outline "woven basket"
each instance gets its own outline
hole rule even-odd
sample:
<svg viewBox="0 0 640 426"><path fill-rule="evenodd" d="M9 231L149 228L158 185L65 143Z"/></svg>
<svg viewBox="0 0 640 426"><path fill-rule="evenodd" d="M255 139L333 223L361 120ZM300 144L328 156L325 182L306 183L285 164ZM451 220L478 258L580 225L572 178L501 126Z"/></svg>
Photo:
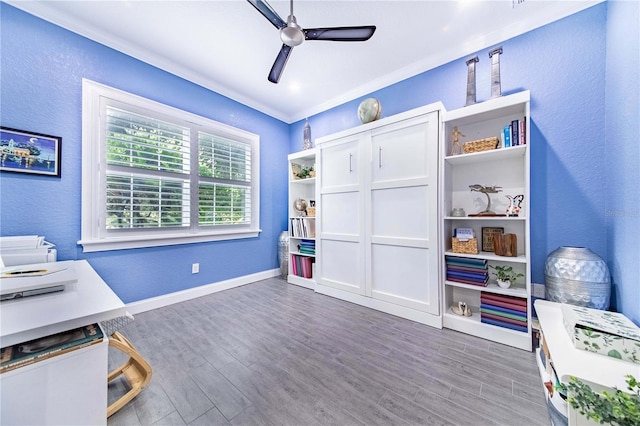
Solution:
<svg viewBox="0 0 640 426"><path fill-rule="evenodd" d="M452 240L452 251L455 253L474 254L478 254L478 243L476 238L472 238L467 241L461 241L457 238L453 237Z"/></svg>
<svg viewBox="0 0 640 426"><path fill-rule="evenodd" d="M479 152L496 149L498 145L498 138L494 137L489 138L481 139L478 140L467 142L463 144L463 149L464 153L472 153Z"/></svg>

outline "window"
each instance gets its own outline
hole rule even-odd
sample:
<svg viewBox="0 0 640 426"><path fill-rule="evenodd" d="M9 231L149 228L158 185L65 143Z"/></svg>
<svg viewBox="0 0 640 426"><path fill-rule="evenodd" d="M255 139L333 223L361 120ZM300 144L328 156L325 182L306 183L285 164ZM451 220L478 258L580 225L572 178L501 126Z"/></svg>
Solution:
<svg viewBox="0 0 640 426"><path fill-rule="evenodd" d="M183 111L89 81L83 80L83 124L82 231L81 242L85 252L253 237L259 234L259 136Z"/></svg>

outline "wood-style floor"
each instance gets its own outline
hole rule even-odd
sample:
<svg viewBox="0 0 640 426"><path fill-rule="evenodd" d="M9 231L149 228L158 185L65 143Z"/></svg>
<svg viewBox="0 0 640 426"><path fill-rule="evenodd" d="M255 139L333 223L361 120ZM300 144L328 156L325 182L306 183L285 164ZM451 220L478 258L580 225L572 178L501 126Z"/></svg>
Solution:
<svg viewBox="0 0 640 426"><path fill-rule="evenodd" d="M316 293L287 283L278 277L248 285L136 315L136 320L122 330L153 367L153 377L148 387L131 402L108 420L108 425L293 425L550 425L534 354L445 329L440 330ZM126 390L124 383L119 379L108 387L110 402ZM110 348L110 363L113 367L121 360Z"/></svg>

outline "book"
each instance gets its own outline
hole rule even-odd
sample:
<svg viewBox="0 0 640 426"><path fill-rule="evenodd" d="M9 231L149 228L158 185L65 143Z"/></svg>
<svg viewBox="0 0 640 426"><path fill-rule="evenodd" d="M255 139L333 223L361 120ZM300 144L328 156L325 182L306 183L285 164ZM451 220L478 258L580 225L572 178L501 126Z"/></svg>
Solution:
<svg viewBox="0 0 640 426"><path fill-rule="evenodd" d="M516 146L520 144L519 125L519 120L513 120L511 123L511 144L512 146Z"/></svg>
<svg viewBox="0 0 640 426"><path fill-rule="evenodd" d="M0 373L2 373L76 350L101 342L104 336L101 329L98 324L93 324L36 339L30 341L17 344L0 349Z"/></svg>
<svg viewBox="0 0 640 426"><path fill-rule="evenodd" d="M503 128L504 142L504 147L506 148L511 146L511 130L510 125L508 125Z"/></svg>
<svg viewBox="0 0 640 426"><path fill-rule="evenodd" d="M482 302L480 306L480 311L483 312L491 313L496 315L500 315L516 319L526 319L526 313L522 312L499 307L492 305L488 305Z"/></svg>
<svg viewBox="0 0 640 426"><path fill-rule="evenodd" d="M451 271L447 270L447 275L450 276L458 277L462 278L480 280L485 281L488 277L488 273L475 273L469 272Z"/></svg>
<svg viewBox="0 0 640 426"><path fill-rule="evenodd" d="M473 266L471 265L480 266L486 266L489 262L485 259L481 259L461 257L456 257L446 256L446 264L450 264L464 266Z"/></svg>
<svg viewBox="0 0 640 426"><path fill-rule="evenodd" d="M454 271L484 273L484 272L488 272L488 268L484 267L484 268L480 267L464 266L460 266L452 264L448 264L447 267L447 271Z"/></svg>
<svg viewBox="0 0 640 426"><path fill-rule="evenodd" d="M488 318L481 318L481 322L484 323L499 326L504 328L508 328L514 330L523 332L527 332L527 327L520 326L508 323L503 321L499 321Z"/></svg>
<svg viewBox="0 0 640 426"><path fill-rule="evenodd" d="M482 286L486 287L488 283L488 280L484 282L471 280L457 277L452 277L447 275L446 279L449 281L455 282L472 285Z"/></svg>
<svg viewBox="0 0 640 426"><path fill-rule="evenodd" d="M520 145L525 145L526 143L526 119L524 119L519 121L520 137Z"/></svg>
<svg viewBox="0 0 640 426"><path fill-rule="evenodd" d="M526 314L527 310L526 306L515 305L504 302L491 300L492 299L488 299L481 297L481 303L484 303L488 305L496 306L522 312Z"/></svg>
<svg viewBox="0 0 640 426"><path fill-rule="evenodd" d="M481 298L498 301L520 306L525 307L527 306L527 300L520 298L511 296L501 295L493 293L485 292L481 292Z"/></svg>
<svg viewBox="0 0 640 426"><path fill-rule="evenodd" d="M481 318L487 318L508 323L525 327L527 326L527 321L525 320L512 319L512 318L500 316L494 314L483 312L481 314Z"/></svg>

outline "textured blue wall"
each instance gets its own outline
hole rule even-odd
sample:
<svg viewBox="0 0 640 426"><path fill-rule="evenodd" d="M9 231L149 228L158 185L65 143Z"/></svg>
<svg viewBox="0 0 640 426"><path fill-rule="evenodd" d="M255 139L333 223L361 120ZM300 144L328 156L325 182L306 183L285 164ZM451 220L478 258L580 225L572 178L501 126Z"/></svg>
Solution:
<svg viewBox="0 0 640 426"><path fill-rule="evenodd" d="M607 206L606 211L599 213L605 216L607 226L608 254L607 258L614 286L614 307L628 316L640 326L640 240L639 236L640 228L640 147L639 139L640 131L640 38L640 3L636 1L608 1L606 92L606 134Z"/></svg>
<svg viewBox="0 0 640 426"><path fill-rule="evenodd" d="M638 102L638 33L638 2L610 1L512 39L500 43L504 51L500 58L503 95L531 89L531 237L533 282L544 283L544 263L548 254L560 246L587 246L608 262L614 281L613 307L640 324L639 248L640 206L638 189L640 160L638 139L640 118ZM356 112L360 102L369 95L378 98L383 106L383 117L441 100L448 110L464 107L466 88L466 61L472 54L309 118L314 138L340 131L360 124ZM480 59L476 69L478 102L490 98L490 48L476 53ZM300 150L303 121L290 125L291 151Z"/></svg>
<svg viewBox="0 0 640 426"><path fill-rule="evenodd" d="M0 7L1 55L1 125L62 137L62 175L61 179L6 173L0 174L0 223L2 235L40 234L57 245L60 260L86 258L125 302L130 302L210 283L277 268L277 237L286 227L287 160L289 136L287 124L201 87L1 3ZM81 200L81 99L82 78L86 78L234 126L261 135L261 226L263 231L258 238L221 242L84 254L76 243L80 238ZM191 275L192 262L200 262L200 274Z"/></svg>

